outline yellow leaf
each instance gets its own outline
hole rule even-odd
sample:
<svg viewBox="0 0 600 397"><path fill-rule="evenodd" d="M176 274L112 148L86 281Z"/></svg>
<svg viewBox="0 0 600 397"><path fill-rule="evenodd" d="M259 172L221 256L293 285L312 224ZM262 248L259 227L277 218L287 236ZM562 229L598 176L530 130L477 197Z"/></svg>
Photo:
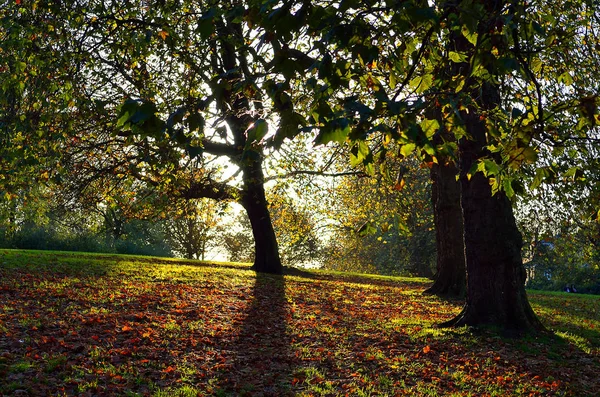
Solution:
<svg viewBox="0 0 600 397"><path fill-rule="evenodd" d="M398 180L394 186L394 189L397 191L401 191L404 187L406 183L404 178L401 178L399 181Z"/></svg>

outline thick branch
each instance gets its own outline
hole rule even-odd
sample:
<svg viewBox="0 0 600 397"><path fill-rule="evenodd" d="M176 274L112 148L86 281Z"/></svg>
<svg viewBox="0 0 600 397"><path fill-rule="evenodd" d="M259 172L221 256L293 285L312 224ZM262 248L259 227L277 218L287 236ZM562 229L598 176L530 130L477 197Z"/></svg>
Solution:
<svg viewBox="0 0 600 397"><path fill-rule="evenodd" d="M213 142L205 139L202 143L205 152L217 156L226 156L232 158L240 155L241 151L237 149L232 145L217 142Z"/></svg>

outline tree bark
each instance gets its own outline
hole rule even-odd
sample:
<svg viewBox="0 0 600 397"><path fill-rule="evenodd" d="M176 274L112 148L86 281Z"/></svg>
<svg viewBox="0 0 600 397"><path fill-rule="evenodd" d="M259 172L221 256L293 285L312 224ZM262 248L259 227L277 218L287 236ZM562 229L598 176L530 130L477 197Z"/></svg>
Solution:
<svg viewBox="0 0 600 397"><path fill-rule="evenodd" d="M453 64L452 75L464 78L466 82L461 94L468 93L472 102L459 114L467 134L458 140L461 204L463 217L467 291L466 304L459 315L441 326L489 326L496 327L515 335L543 330L543 326L532 310L525 291L525 272L521 257L522 237L516 225L511 202L503 191L492 194L490 179L481 172L470 174L473 166L483 158L493 159L501 163L501 159L487 149L488 142L486 120L501 103L500 91L496 83L493 49L509 52L501 32L497 29L498 21L502 21L505 1L501 0L477 0L483 7L485 17L479 20L477 46L466 40L462 33L456 32L451 35L450 44L457 52L467 54L469 59L476 59L493 75L484 80L471 76L471 63L466 62ZM459 17L464 11L456 8Z"/></svg>
<svg viewBox="0 0 600 397"><path fill-rule="evenodd" d="M471 166L481 158L491 155L486 149L486 129L485 122L476 111L471 111L463 116L470 139L462 138L459 143L461 202L464 224L464 236L467 277L467 295L466 304L459 316L442 325L447 326L475 326L486 325L498 327L508 332L518 334L543 330L543 326L533 311L528 301L524 285L526 276L521 256L522 238L515 221L511 202L503 192L492 193L489 179L480 172L470 175ZM498 93L496 87L483 87L484 94L491 103L497 103Z"/></svg>
<svg viewBox="0 0 600 397"><path fill-rule="evenodd" d="M454 297L464 297L466 290L466 274L464 250L463 227L462 211L460 203L460 186L456 178L458 171L455 165L450 162L443 164L443 157L440 164L434 164L431 170L432 188L432 203L434 211L434 221L436 233L437 268L436 278L433 285L424 292L441 296Z"/></svg>
<svg viewBox="0 0 600 397"><path fill-rule="evenodd" d="M279 254L278 244L269 211L264 188L264 177L262 169L261 161L253 159L246 166L243 173L244 184L242 204L246 211L250 221L255 244L255 257L252 269L258 272L277 274L282 274L283 270Z"/></svg>

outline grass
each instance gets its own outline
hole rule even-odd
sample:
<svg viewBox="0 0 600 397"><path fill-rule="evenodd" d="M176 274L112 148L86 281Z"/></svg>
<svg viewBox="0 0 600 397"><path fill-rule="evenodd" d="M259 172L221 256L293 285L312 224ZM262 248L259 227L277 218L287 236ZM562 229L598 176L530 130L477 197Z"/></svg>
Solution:
<svg viewBox="0 0 600 397"><path fill-rule="evenodd" d="M316 271L292 271L286 276L255 275L244 263L207 263L160 258L37 251L0 250L0 395L22 390L33 395L76 395L80 394L140 396L487 396L594 396L600 388L600 297L562 293L528 292L533 308L553 334L519 339L506 339L485 331L474 332L469 329L437 329L432 326L457 314L462 304L420 294L429 285L429 280Z"/></svg>

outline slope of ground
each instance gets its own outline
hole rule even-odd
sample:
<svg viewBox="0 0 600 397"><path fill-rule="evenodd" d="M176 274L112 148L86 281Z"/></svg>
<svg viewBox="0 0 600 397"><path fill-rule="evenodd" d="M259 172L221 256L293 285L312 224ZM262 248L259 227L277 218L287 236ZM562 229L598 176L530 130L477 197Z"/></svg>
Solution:
<svg viewBox="0 0 600 397"><path fill-rule="evenodd" d="M555 336L509 340L483 331L434 329L431 325L448 319L460 311L461 302L450 302L421 294L428 284L426 280L296 271L284 276L257 275L242 264L213 264L153 258L49 252L0 250L0 394L9 395L244 396L394 396L398 395L425 396L593 396L600 388L600 298L562 293L529 293L533 306Z"/></svg>

